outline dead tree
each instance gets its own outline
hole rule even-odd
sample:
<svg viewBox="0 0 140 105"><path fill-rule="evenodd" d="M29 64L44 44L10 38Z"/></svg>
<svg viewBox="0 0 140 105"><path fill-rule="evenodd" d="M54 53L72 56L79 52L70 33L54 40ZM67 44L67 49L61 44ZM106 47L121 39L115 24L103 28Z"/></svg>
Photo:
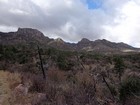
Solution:
<svg viewBox="0 0 140 105"><path fill-rule="evenodd" d="M115 98L113 94L112 90L110 86L106 80L104 74L102 72L101 74L103 81L103 83L104 81L106 85L110 92L112 96L113 100L115 100Z"/></svg>
<svg viewBox="0 0 140 105"><path fill-rule="evenodd" d="M38 54L39 56L41 69L43 74L43 78L46 79L46 77L45 72L43 67L43 63L40 51L39 46L37 46L38 50Z"/></svg>

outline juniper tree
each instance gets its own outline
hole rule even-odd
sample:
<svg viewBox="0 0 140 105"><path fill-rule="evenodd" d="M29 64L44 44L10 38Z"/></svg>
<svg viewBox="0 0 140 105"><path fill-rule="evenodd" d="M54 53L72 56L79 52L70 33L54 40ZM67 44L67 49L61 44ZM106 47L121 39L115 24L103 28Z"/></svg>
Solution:
<svg viewBox="0 0 140 105"><path fill-rule="evenodd" d="M116 57L115 60L115 64L114 68L116 73L118 74L120 82L121 82L121 77L124 72L124 69L125 67L123 59L120 57Z"/></svg>

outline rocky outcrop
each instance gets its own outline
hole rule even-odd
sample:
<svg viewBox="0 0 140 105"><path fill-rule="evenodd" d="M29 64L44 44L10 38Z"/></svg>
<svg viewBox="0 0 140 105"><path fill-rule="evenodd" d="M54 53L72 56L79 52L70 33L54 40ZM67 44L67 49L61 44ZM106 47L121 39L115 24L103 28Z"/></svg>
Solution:
<svg viewBox="0 0 140 105"><path fill-rule="evenodd" d="M40 38L44 38L44 37L43 33L35 29L27 28L18 28L18 31L15 33L18 35L23 35L25 37L31 38L35 37Z"/></svg>

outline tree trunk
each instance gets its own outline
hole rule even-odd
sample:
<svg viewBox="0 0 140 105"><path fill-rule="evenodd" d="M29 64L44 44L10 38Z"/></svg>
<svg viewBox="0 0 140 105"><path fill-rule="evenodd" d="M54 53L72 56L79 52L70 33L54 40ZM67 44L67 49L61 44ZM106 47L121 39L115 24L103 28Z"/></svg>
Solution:
<svg viewBox="0 0 140 105"><path fill-rule="evenodd" d="M41 69L43 74L43 78L46 79L45 71L44 71L42 59L40 51L39 46L37 46L38 50L38 51L40 62Z"/></svg>

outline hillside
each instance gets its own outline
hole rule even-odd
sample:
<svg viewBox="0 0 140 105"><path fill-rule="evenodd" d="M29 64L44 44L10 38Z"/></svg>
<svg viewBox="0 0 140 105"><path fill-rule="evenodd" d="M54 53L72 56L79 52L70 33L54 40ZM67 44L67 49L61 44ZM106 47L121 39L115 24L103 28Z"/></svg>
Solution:
<svg viewBox="0 0 140 105"><path fill-rule="evenodd" d="M100 40L91 41L85 38L84 38L76 44L68 43L59 38L57 39L51 39L47 37L39 31L35 29L23 28L19 28L17 32L0 33L0 105L139 105L140 103L140 56L139 49L137 49L124 43L117 43L108 41L104 39ZM134 53L125 53L128 51L132 52Z"/></svg>
<svg viewBox="0 0 140 105"><path fill-rule="evenodd" d="M61 39L60 38L56 39L51 39L49 38L39 31L35 29L27 28L19 28L17 32L12 32L6 33L0 32L0 44L10 45L21 44L26 44L39 45L43 46L47 48L48 47L52 47L64 50L82 51L89 51L106 52L136 52L140 50L138 49L124 43L117 43L108 41L104 39L103 40L99 40L91 41L85 38L84 38L80 41L77 43L71 43L65 42Z"/></svg>
<svg viewBox="0 0 140 105"><path fill-rule="evenodd" d="M45 69L46 79L43 79L39 61L38 60L38 56L34 54L35 50L27 49L26 51L22 50L19 52L14 52L11 58L8 54L4 59L0 59L0 103L3 105L139 105L140 103L139 97L140 93L140 70L139 72L140 66L140 54L121 55L121 56L116 55L112 56L107 56L98 54L84 53L79 53L60 51L53 49L45 50L44 48L42 52L43 61L43 65L47 64L49 65L47 69ZM21 91L21 95L17 93L13 93L19 84L24 84L28 82L30 82L30 86L27 94L25 96ZM19 57L15 55L20 55Z"/></svg>

